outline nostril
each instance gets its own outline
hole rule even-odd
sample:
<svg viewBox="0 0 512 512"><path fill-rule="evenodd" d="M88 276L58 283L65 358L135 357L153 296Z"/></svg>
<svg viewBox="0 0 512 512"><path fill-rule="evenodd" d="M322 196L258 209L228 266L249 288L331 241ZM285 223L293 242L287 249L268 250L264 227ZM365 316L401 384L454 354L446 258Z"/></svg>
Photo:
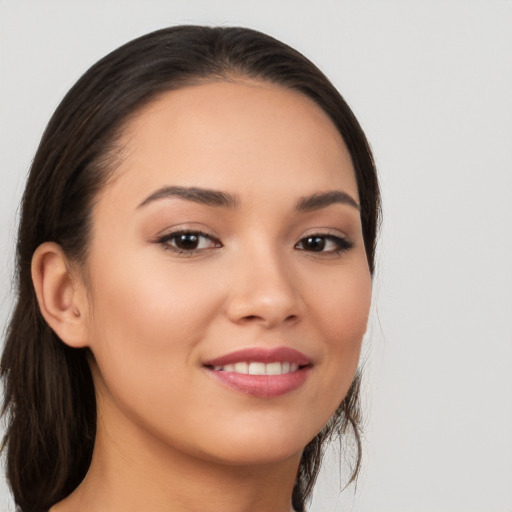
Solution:
<svg viewBox="0 0 512 512"><path fill-rule="evenodd" d="M261 317L259 317L255 315L248 315L244 317L243 316L243 320L250 321L256 320Z"/></svg>

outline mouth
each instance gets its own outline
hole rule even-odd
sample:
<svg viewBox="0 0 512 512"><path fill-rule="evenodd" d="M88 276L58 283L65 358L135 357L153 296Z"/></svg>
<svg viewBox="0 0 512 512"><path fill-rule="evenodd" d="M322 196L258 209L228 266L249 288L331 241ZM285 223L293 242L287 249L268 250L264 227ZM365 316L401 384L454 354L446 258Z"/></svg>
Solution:
<svg viewBox="0 0 512 512"><path fill-rule="evenodd" d="M238 362L233 364L221 365L217 365L209 368L215 371L232 372L247 375L279 375L291 373L305 367L289 361L266 363L254 361L250 362Z"/></svg>
<svg viewBox="0 0 512 512"><path fill-rule="evenodd" d="M235 391L261 398L272 398L288 393L300 387L306 380L310 370L313 366L311 359L304 354L294 349L287 347L280 347L272 349L253 348L236 351L203 363L203 368L219 382Z"/></svg>

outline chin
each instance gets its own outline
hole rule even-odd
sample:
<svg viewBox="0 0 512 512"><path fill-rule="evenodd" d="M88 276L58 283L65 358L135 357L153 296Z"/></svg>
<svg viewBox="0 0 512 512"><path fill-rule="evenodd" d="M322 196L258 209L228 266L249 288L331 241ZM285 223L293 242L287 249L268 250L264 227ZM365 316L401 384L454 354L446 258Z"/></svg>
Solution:
<svg viewBox="0 0 512 512"><path fill-rule="evenodd" d="M286 425L278 425L267 422L266 426L255 424L242 429L226 429L217 436L210 436L204 453L212 460L231 465L241 465L272 464L292 459L298 462L305 447L320 429L307 429L301 428L290 418Z"/></svg>
<svg viewBox="0 0 512 512"><path fill-rule="evenodd" d="M250 466L276 464L292 461L299 463L305 445L293 445L290 443L285 446L281 443L268 442L262 445L258 442L250 441L241 446L231 444L224 453L220 453L210 454L208 458L214 462L234 466Z"/></svg>

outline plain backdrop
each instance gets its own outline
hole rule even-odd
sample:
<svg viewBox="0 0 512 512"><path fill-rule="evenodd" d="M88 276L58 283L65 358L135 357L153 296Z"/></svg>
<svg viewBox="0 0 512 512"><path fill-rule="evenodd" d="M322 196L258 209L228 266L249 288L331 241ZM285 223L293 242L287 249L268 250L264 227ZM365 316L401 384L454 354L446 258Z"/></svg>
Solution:
<svg viewBox="0 0 512 512"><path fill-rule="evenodd" d="M0 324L4 326L13 301L11 286L17 209L26 174L46 122L65 92L87 68L106 53L134 37L165 26L186 23L243 25L270 33L302 51L330 77L356 113L374 149L382 185L384 217L374 289L374 310L365 344L365 419L364 465L357 487L340 492L347 474L332 452L323 468L311 512L396 512L512 512L512 2L503 0L311 1L286 0L230 1L187 0L101 1L0 0ZM0 480L0 510L14 510L4 478Z"/></svg>

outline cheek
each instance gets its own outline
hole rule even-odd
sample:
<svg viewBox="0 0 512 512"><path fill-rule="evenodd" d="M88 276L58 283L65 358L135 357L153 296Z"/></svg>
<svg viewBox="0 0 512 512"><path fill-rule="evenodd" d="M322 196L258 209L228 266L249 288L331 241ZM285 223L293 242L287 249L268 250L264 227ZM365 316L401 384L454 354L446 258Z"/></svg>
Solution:
<svg viewBox="0 0 512 512"><path fill-rule="evenodd" d="M166 349L172 341L171 332L178 335L182 332L190 332L192 340L194 332L207 324L208 319L215 309L218 293L214 287L205 286L205 276L200 272L188 272L184 269L171 267L166 261L152 262L141 257L126 261L114 258L114 264L103 264L96 273L93 285L93 299L94 311L93 322L102 328L97 334L110 330L115 331L127 340L133 339L145 345L145 349Z"/></svg>
<svg viewBox="0 0 512 512"><path fill-rule="evenodd" d="M204 287L204 276L183 272L170 272L169 267L161 263L141 265L135 261L125 261L116 265L104 264L95 275L94 310L90 325L90 343L98 371L96 385L101 397L98 403L103 415L111 415L110 425L121 425L128 417L130 424L143 425L146 430L164 433L186 430L175 418L185 416L195 396L200 396L197 387L197 350L208 329L212 316L217 312L220 292L217 287ZM121 412L123 420L119 419L116 411Z"/></svg>
<svg viewBox="0 0 512 512"><path fill-rule="evenodd" d="M342 349L346 345L359 344L365 332L371 303L372 287L371 277L364 254L359 251L351 256L343 267L336 271L327 270L323 273L311 273L309 278L305 273L301 278L307 285L309 292L304 291L304 296L308 297L308 310L314 315L316 324L320 326L329 345L330 350Z"/></svg>
<svg viewBox="0 0 512 512"><path fill-rule="evenodd" d="M319 302L315 310L325 343L323 347L322 360L325 364L325 371L321 377L324 382L321 388L333 391L318 398L324 401L328 401L333 412L345 396L354 377L358 363L363 337L366 331L371 301L371 277L366 266L361 265L352 269L350 273L345 273L343 279L331 281L323 296L323 301Z"/></svg>
<svg viewBox="0 0 512 512"><path fill-rule="evenodd" d="M342 292L337 300L331 302L330 306L325 308L326 322L327 329L329 330L328 335L331 342L331 349L335 351L340 351L353 348L359 350L364 335L366 330L371 300L371 281L357 279L350 282L345 282L342 286ZM339 291L340 287L335 291Z"/></svg>
<svg viewBox="0 0 512 512"><path fill-rule="evenodd" d="M91 318L89 334L90 346L104 379L117 389L127 384L142 393L145 387L155 385L155 379L159 380L165 392L187 367L194 364L195 347L204 337L212 318L217 311L221 293L217 287L204 287L205 277L200 273L170 271L165 261L153 264L143 261L111 258L112 265L105 257L101 266L96 266L92 292L94 309Z"/></svg>

